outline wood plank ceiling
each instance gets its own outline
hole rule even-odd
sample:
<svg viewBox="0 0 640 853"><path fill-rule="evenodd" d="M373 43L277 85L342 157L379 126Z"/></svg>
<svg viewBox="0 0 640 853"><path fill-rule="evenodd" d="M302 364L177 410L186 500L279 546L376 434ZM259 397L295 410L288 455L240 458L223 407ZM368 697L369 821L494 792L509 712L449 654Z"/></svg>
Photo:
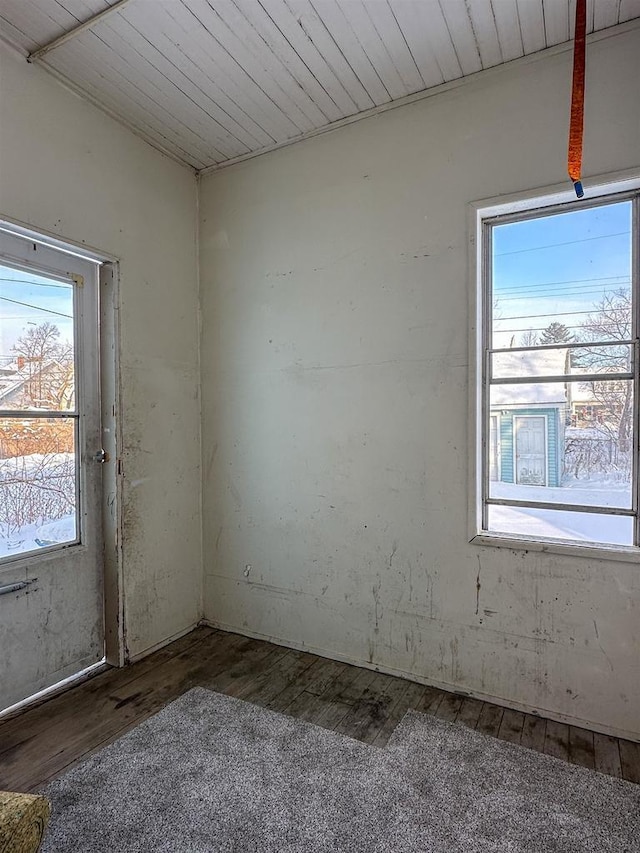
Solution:
<svg viewBox="0 0 640 853"><path fill-rule="evenodd" d="M112 7L116 7L36 60L160 149L198 170L222 165L283 145L347 118L435 86L567 41L571 37L575 0L118 0L0 0L0 33L27 56ZM640 16L640 0L589 0L588 31L601 30Z"/></svg>

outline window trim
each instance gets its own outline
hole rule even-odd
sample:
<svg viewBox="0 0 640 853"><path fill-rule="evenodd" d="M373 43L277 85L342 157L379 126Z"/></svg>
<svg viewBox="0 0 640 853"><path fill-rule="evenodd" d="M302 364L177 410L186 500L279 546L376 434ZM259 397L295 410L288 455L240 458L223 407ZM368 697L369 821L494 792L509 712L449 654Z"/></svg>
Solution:
<svg viewBox="0 0 640 853"><path fill-rule="evenodd" d="M520 193L495 197L468 204L468 258L470 282L469 331L469 378L470 384L469 437L468 541L476 545L486 545L526 551L545 552L637 563L640 559L640 545L623 546L560 540L533 539L517 534L499 534L482 529L484 505L483 486L487 456L483 446L491 440L484 427L485 413L483 389L486 369L483 342L483 332L485 327L484 272L488 268L487 245L483 232L489 220L506 222L510 219L536 218L542 213L552 215L553 209L572 201L574 209L590 207L595 203L638 193L640 189L640 169L586 178L587 191L584 201L576 201L573 190L565 183ZM633 280L640 284L640 241L637 202L634 206L635 243L633 247L632 272ZM637 446L633 461L637 485L640 489L640 452ZM640 401L636 399L634 412L636 435L640 442ZM639 542L640 512L636 518L636 541ZM639 335L634 314L634 338ZM636 383L639 365L636 357ZM637 497L634 493L633 502L636 506ZM640 306L640 292L637 297Z"/></svg>

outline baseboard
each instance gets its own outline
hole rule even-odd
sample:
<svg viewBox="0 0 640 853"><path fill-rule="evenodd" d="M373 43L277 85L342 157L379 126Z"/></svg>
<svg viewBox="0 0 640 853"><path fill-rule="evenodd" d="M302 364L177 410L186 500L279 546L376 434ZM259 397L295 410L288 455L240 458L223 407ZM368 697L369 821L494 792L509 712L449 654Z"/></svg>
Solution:
<svg viewBox="0 0 640 853"><path fill-rule="evenodd" d="M198 620L189 626L149 647L133 655L128 658L127 664L132 664L163 648L173 642L187 635L201 625L205 624L203 620Z"/></svg>
<svg viewBox="0 0 640 853"><path fill-rule="evenodd" d="M199 624L239 635L262 640L297 651L305 651L329 659L394 676L427 686L494 704L510 710L514 710L610 736L640 743L640 733L599 724L577 717L534 706L486 693L464 689L454 684L426 678L407 671L363 660L334 651L268 635L245 628L241 630L237 627L216 620L202 619Z"/></svg>

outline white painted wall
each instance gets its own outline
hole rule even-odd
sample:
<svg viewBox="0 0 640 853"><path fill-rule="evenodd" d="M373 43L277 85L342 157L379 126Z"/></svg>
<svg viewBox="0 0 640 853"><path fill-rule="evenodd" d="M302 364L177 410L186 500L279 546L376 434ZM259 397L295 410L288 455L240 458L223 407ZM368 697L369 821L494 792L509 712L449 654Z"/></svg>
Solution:
<svg viewBox="0 0 640 853"><path fill-rule="evenodd" d="M571 56L565 53L510 66L456 89L209 176L201 184L201 242L205 615L221 625L381 668L640 737L640 569L637 565L475 546L467 543L468 337L467 203L564 181ZM639 31L592 43L589 49L585 174L640 167Z"/></svg>
<svg viewBox="0 0 640 853"><path fill-rule="evenodd" d="M196 221L197 186L193 173L162 155L0 43L0 217L11 218L120 258L120 302L124 495L123 502L123 561L127 646L132 656L195 624L201 611L200 465L199 434Z"/></svg>

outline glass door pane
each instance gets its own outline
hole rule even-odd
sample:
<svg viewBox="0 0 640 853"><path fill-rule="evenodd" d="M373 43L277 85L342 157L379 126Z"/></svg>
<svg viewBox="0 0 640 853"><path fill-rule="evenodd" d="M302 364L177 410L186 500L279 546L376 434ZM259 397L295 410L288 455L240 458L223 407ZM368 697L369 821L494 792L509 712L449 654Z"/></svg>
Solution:
<svg viewBox="0 0 640 853"><path fill-rule="evenodd" d="M77 541L76 435L74 419L48 418L27 419L1 418L0 423L0 557L14 556L48 546L68 544Z"/></svg>
<svg viewBox="0 0 640 853"><path fill-rule="evenodd" d="M75 406L74 285L70 282L0 265L0 410L40 410L73 411Z"/></svg>
<svg viewBox="0 0 640 853"><path fill-rule="evenodd" d="M72 544L80 540L78 504L78 418L76 394L74 283L1 264L0 269L0 563L39 549Z"/></svg>

